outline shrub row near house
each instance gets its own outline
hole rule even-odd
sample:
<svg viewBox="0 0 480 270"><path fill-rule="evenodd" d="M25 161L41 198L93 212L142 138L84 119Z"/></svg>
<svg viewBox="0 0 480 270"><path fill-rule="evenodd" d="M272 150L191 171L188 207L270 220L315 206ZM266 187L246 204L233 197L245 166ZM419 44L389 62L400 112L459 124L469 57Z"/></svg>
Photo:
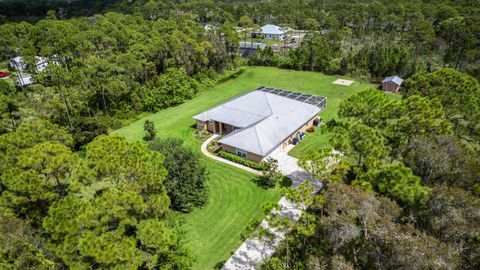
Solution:
<svg viewBox="0 0 480 270"><path fill-rule="evenodd" d="M219 156L223 158L245 166L249 167L253 169L259 170L263 170L265 167L265 163L262 162L260 163L255 162L241 157L231 153L223 151L219 151Z"/></svg>

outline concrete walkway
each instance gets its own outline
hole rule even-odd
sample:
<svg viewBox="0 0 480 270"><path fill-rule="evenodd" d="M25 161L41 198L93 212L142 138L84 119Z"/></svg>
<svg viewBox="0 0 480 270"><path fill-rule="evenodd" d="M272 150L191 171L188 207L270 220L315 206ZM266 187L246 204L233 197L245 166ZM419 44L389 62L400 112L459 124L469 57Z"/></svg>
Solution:
<svg viewBox="0 0 480 270"><path fill-rule="evenodd" d="M257 170L251 168L231 161L212 154L207 150L207 147L210 142L219 137L219 135L217 134L213 134L212 136L202 143L201 148L202 153L208 157L213 159L230 165L241 169L252 173L256 175L261 175L261 172Z"/></svg>
<svg viewBox="0 0 480 270"><path fill-rule="evenodd" d="M275 229L269 226L267 221L264 219L260 225L262 228L266 229L274 235L273 239L260 239L256 237L246 240L225 263L222 269L227 270L232 270L255 269L258 264L272 256L283 238L284 233L275 231ZM292 145L283 150L278 150L271 154L270 157L277 159L279 163L279 168L281 172L292 180L292 186L297 187L311 177L311 176L298 165L298 159L290 156L286 153L294 146ZM292 220L296 221L300 219L302 211L296 207L283 196L278 203L281 209L277 214L281 216L290 218ZM318 182L311 182L317 189L321 189L321 184Z"/></svg>

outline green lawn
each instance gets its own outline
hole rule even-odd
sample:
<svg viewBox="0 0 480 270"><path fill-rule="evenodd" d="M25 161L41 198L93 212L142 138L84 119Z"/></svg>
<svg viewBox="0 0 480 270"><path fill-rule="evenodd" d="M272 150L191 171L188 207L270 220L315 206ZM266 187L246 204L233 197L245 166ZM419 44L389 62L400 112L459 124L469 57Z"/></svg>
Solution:
<svg viewBox="0 0 480 270"><path fill-rule="evenodd" d="M253 175L225 164L202 157L209 171L208 187L210 192L209 201L206 206L183 216L186 221L185 228L188 240L188 244L196 258L194 269L212 269L220 262L226 260L230 255L242 242L240 236L250 222L254 220L260 220L263 216L262 204L277 201L280 197L280 190L263 190L252 183ZM154 122L160 137L174 136L183 139L187 145L199 152L201 143L193 137L194 123L192 116L240 94L254 89L260 86L268 86L320 95L327 96L327 107L322 114L325 120L334 116L339 102L356 91L365 88L366 84L357 82L348 87L330 84L337 78L318 73L283 70L274 68L254 67L249 67L237 78L224 81L215 86L202 91L193 99L188 101L181 105L163 110L157 113L147 116L114 132L126 137L130 140L140 140L143 136L143 122L148 119ZM303 142L292 150L293 156L302 156L309 148L327 142L317 130L314 134L308 134Z"/></svg>

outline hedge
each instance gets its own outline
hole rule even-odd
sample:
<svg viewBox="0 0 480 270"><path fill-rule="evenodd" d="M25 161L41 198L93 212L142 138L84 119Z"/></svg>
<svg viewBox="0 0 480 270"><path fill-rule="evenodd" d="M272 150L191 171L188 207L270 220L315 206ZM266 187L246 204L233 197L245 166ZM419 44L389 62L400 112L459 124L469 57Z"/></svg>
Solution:
<svg viewBox="0 0 480 270"><path fill-rule="evenodd" d="M258 163L241 157L231 153L223 151L220 151L218 155L223 158L248 167L253 168L251 169L261 170L265 168L265 163L262 162Z"/></svg>

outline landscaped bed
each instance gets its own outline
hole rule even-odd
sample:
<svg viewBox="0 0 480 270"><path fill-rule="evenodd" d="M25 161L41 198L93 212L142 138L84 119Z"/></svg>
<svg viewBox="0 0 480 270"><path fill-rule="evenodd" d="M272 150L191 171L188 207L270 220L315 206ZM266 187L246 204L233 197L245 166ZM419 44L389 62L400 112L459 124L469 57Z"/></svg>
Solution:
<svg viewBox="0 0 480 270"><path fill-rule="evenodd" d="M259 170L260 171L265 168L265 164L263 162L259 163L243 158L232 153L226 152L221 150L221 145L217 142L221 139L220 138L216 138L209 143L207 147L207 151L214 155L227 160L246 166L255 170Z"/></svg>
<svg viewBox="0 0 480 270"><path fill-rule="evenodd" d="M241 235L252 221L260 221L264 215L262 208L264 204L278 201L280 197L280 189L266 189L259 187L252 181L255 175L229 165L215 161L206 157L202 157L209 174L207 185L209 189L209 200L207 205L188 214L178 214L185 222L184 227L188 241L188 245L196 259L193 269L212 269L220 262L228 259L231 253L238 248L242 241ZM337 112L338 103L355 92L370 86L362 83L356 83L349 87L331 84L336 78L318 73L283 70L272 68L256 67L246 69L244 73L235 78L216 85L199 93L196 97L178 106L169 108L143 118L115 132L126 137L130 140L141 140L144 135L143 126L145 120L153 121L158 132L157 137L177 137L183 139L186 145L200 152L201 140L196 139L194 135L195 123L193 116L238 95L264 85L324 96L328 98L327 106L320 116L325 120L331 119ZM314 133L309 133L302 142L291 151L296 157L300 157L314 147L328 140L317 129Z"/></svg>

